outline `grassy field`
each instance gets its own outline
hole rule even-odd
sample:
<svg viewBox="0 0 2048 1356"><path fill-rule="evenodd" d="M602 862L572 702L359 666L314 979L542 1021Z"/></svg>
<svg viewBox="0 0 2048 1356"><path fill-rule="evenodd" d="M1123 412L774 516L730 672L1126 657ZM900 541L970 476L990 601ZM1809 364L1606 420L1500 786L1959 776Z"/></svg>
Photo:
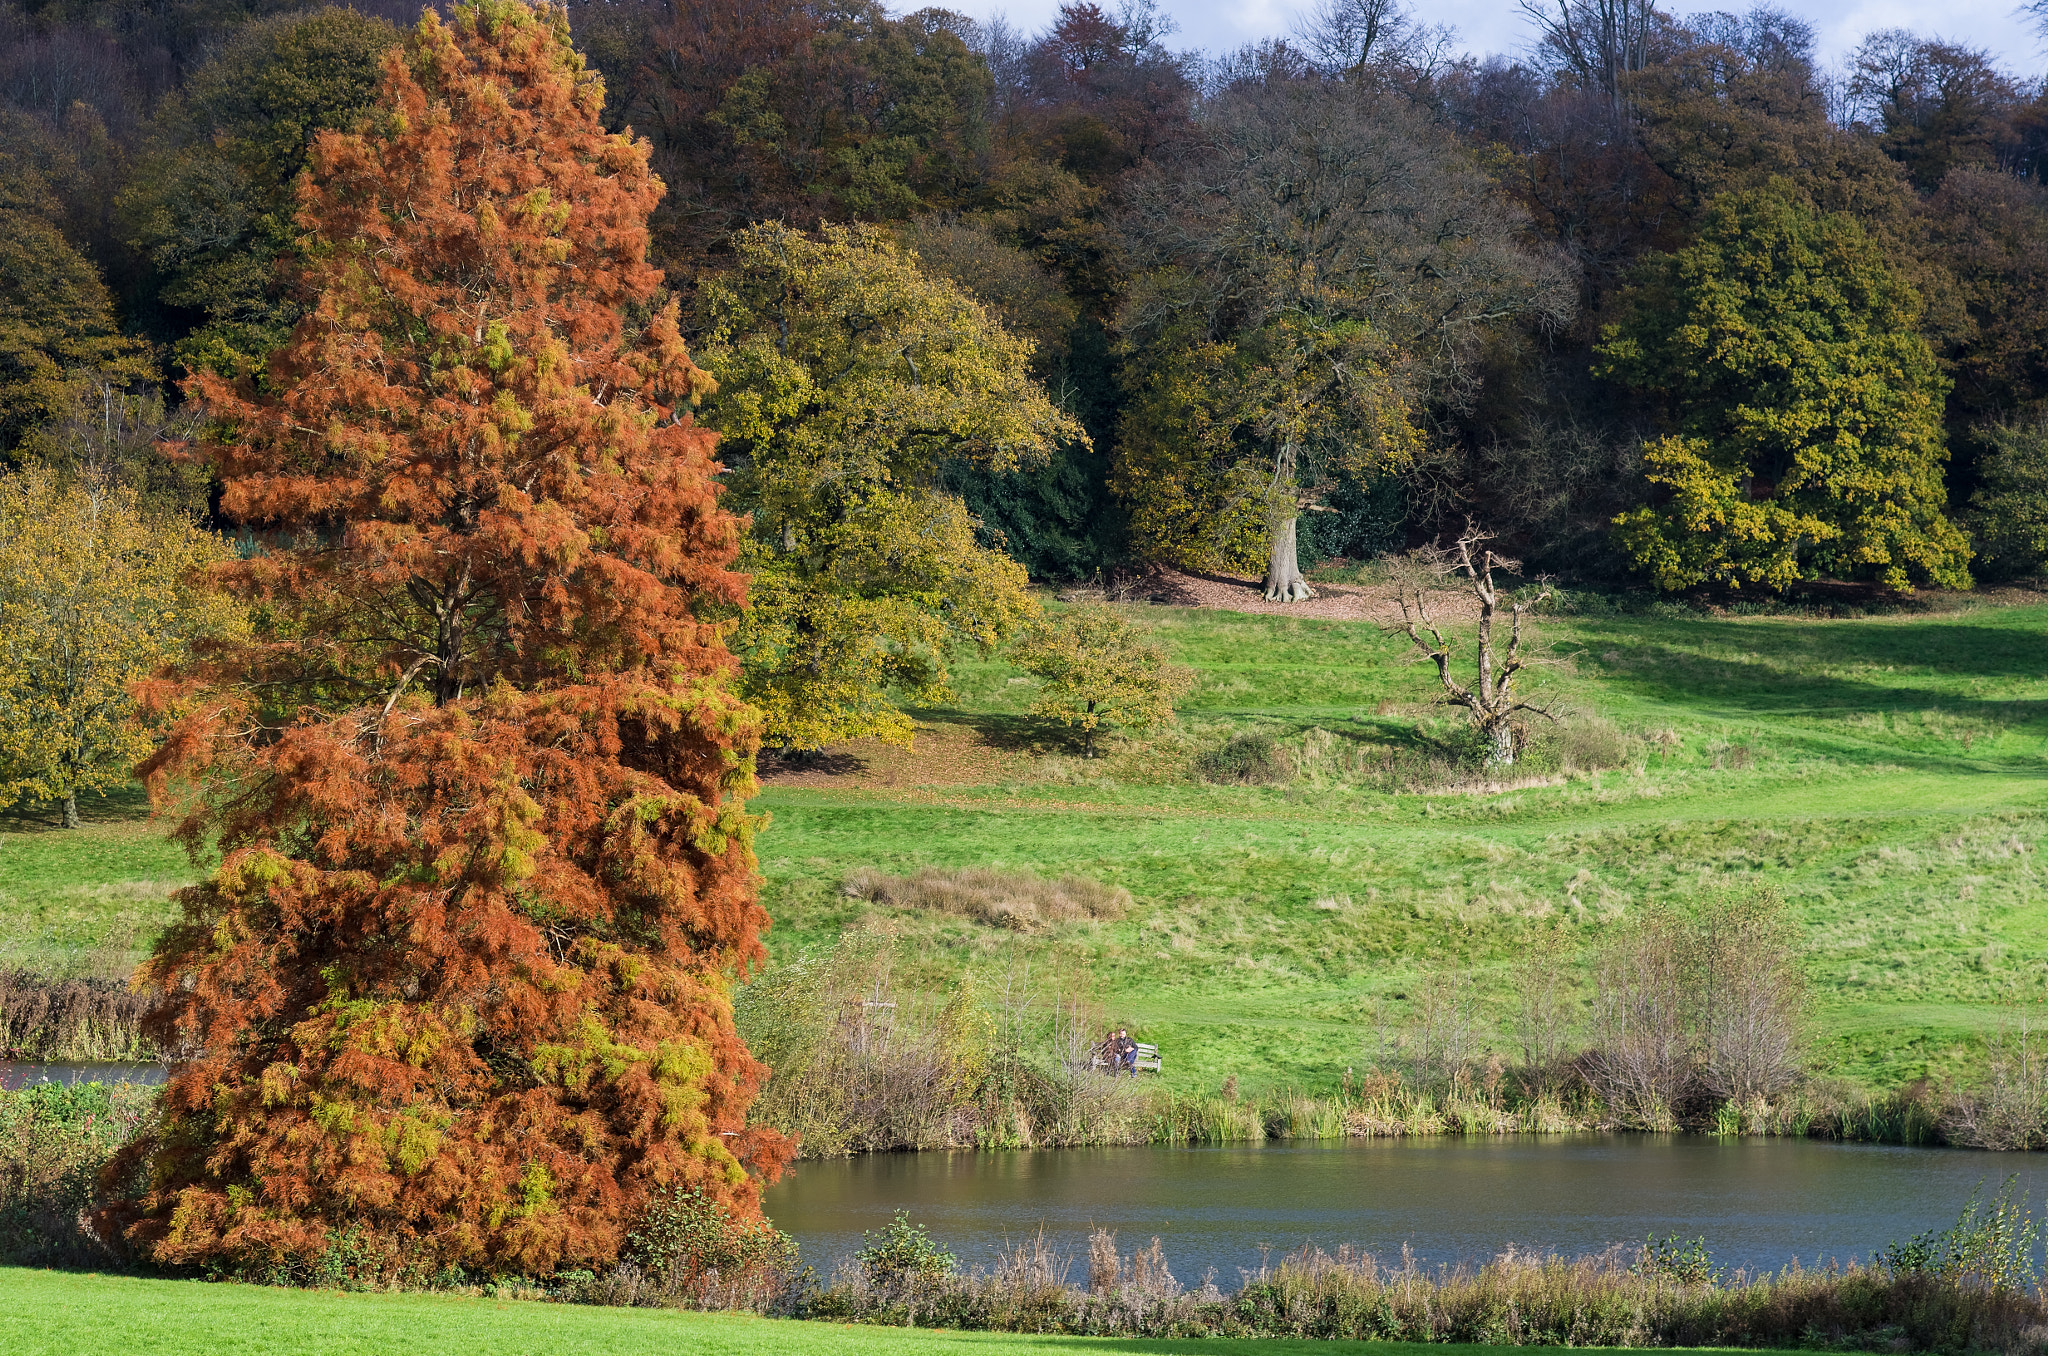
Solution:
<svg viewBox="0 0 2048 1356"><path fill-rule="evenodd" d="M97 1356L115 1352L170 1356L270 1356L287 1351L295 1356L407 1356L425 1350L444 1356L632 1356L654 1350L672 1356L873 1356L901 1352L922 1356L1042 1356L1113 1352L1139 1356L1277 1356L1309 1349L1301 1341L1204 1339L1176 1341L965 1333L868 1327L646 1309L616 1309L424 1295L354 1294L0 1269L0 1349L17 1356ZM1391 1343L1318 1342L1312 1350L1332 1356L1415 1356L1443 1348ZM1530 1356L1551 1349L1461 1347L1475 1356L1498 1351Z"/></svg>
<svg viewBox="0 0 2048 1356"><path fill-rule="evenodd" d="M777 779L755 804L774 818L760 845L778 957L827 944L847 926L886 927L904 940L898 978L937 987L964 973L1075 989L1167 1050L1169 1082L1205 1092L1225 1079L1324 1091L1357 1064L1424 964L1447 957L1471 968L1496 1006L1505 1006L1513 963L1536 937L1555 935L1576 967L1600 931L1641 903L1721 882L1774 884L1806 927L1821 1067L1876 1086L1959 1070L2013 1002L2037 1000L2048 931L2037 853L2048 821L2048 604L1951 601L1923 610L1847 619L1611 610L1595 599L1544 624L1552 661L1539 680L1555 702L1624 738L1625 766L1481 792L1393 793L1361 770L1389 757L1423 757L1457 728L1429 699L1431 678L1373 626L1159 607L1133 609L1201 680L1174 731L1087 762L1022 716L1032 689L999 660L962 668L955 708L928 713L917 753L855 748L831 770ZM191 871L130 799L108 802L75 834L0 820L0 956L55 969L116 970L163 922L162 890ZM847 898L838 885L857 866L904 872L920 866L998 865L1088 876L1130 889L1136 904L1124 918L1017 933L950 916L917 915ZM1210 786L1189 775L1190 757L1245 731L1266 731L1294 750L1297 774L1284 786Z"/></svg>

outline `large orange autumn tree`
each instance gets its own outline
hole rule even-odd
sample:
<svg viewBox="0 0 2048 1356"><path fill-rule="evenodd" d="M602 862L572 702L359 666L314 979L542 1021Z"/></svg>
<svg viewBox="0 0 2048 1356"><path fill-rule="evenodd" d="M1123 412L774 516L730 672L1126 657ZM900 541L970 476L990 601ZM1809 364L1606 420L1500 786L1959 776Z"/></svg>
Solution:
<svg viewBox="0 0 2048 1356"><path fill-rule="evenodd" d="M732 1027L727 982L762 955L750 817L757 716L727 690L733 663L707 614L742 601L736 523L718 504L712 438L684 412L706 389L646 261L646 218L661 191L642 145L601 130L602 86L573 50L562 10L483 0L443 22L430 12L386 64L378 107L359 135L322 134L299 201L309 313L258 383L197 376L187 389L216 420L203 450L224 485L223 510L264 546L220 575L253 609L259 632L149 694L177 723L150 771L158 787L198 774L183 832L220 858L143 970L163 996L154 1034L192 1055L173 1069L156 1138L132 1147L125 1166L142 1185L102 1221L155 1260L288 1276L337 1253L381 1275L542 1273L611 1261L653 1191L697 1188L749 1218L789 1146L743 1121L762 1074Z"/></svg>

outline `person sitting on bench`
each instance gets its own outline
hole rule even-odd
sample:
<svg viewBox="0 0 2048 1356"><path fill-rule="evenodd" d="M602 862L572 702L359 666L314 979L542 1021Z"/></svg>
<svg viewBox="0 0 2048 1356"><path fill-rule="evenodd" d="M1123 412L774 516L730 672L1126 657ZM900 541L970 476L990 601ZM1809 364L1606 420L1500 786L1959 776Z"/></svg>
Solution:
<svg viewBox="0 0 2048 1356"><path fill-rule="evenodd" d="M1127 1069L1134 1077L1137 1070L1138 1045L1129 1035L1127 1029L1118 1028L1113 1046L1114 1058L1113 1069Z"/></svg>

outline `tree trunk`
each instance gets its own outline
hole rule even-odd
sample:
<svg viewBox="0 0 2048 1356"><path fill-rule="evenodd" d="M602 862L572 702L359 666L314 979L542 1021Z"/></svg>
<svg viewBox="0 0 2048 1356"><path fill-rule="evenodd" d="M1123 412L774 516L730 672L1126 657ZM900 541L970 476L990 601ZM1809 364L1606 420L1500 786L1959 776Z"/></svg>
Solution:
<svg viewBox="0 0 2048 1356"><path fill-rule="evenodd" d="M1312 598L1316 595L1301 574L1298 563L1297 516L1290 516L1272 532L1268 574L1265 579L1264 596L1268 601L1295 602Z"/></svg>
<svg viewBox="0 0 2048 1356"><path fill-rule="evenodd" d="M1488 761L1491 766L1501 767L1510 766L1514 763L1513 730L1505 719L1493 725L1486 733L1488 740Z"/></svg>
<svg viewBox="0 0 2048 1356"><path fill-rule="evenodd" d="M68 829L76 829L80 827L80 820L77 805L77 796L74 789L64 799L62 809L62 822L64 827Z"/></svg>

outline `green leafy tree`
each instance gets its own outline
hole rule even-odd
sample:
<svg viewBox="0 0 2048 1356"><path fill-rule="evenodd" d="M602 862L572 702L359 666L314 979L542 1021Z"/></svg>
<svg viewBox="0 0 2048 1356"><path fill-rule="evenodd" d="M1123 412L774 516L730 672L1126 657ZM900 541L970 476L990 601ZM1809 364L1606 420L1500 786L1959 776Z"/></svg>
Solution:
<svg viewBox="0 0 2048 1356"><path fill-rule="evenodd" d="M374 100L382 54L400 41L392 24L349 9L329 8L262 19L245 25L157 116L156 143L117 205L128 242L154 270L158 301L201 317L198 330L175 347L184 364L229 374L253 367L284 339L299 311L280 285L276 261L297 249L293 188L308 159L312 139L319 130L351 130Z"/></svg>
<svg viewBox="0 0 2048 1356"><path fill-rule="evenodd" d="M1013 662L1045 684L1031 712L1082 732L1086 756L1095 757L1097 732L1104 729L1150 730L1173 721L1175 703L1192 688L1193 674L1169 663L1163 647L1147 640L1125 616L1103 604L1079 606L1043 620L1028 631L1012 653Z"/></svg>
<svg viewBox="0 0 2048 1356"><path fill-rule="evenodd" d="M1818 213L1777 188L1728 194L1714 203L1693 246L1647 259L1622 300L1623 320L1606 328L1596 371L1643 392L1659 407L1671 431L1645 449L1649 479L1670 491L1669 502L1618 516L1617 540L1636 566L1667 590L1708 582L1779 589L1808 576L1873 577L1895 588L1918 580L1965 588L1970 551L1960 531L1945 517L1943 399L1949 386L1921 329L1921 298L1888 264L1881 245L1847 215Z"/></svg>
<svg viewBox="0 0 2048 1356"><path fill-rule="evenodd" d="M897 700L936 701L947 691L947 653L961 643L992 647L1037 613L1020 566L976 539L977 521L937 479L943 466L960 460L998 470L1043 460L1056 440L1086 438L1029 375L1030 343L1008 334L984 307L951 282L929 276L877 229L828 227L817 240L777 223L742 231L733 241L738 268L702 289L709 341L699 351L721 385L702 415L720 434L732 504L753 517L742 567L752 572L751 603L736 633L747 697L766 712L769 742L804 750L863 735L908 742L912 726Z"/></svg>
<svg viewBox="0 0 2048 1356"><path fill-rule="evenodd" d="M42 173L19 157L0 150L0 454L13 453L33 430L63 415L74 402L73 384L83 372L101 373L123 383L147 380L155 373L147 344L121 333L110 294L92 263L65 238L55 221L61 210Z"/></svg>
<svg viewBox="0 0 2048 1356"><path fill-rule="evenodd" d="M228 555L224 544L186 519L144 513L132 491L95 476L66 480L41 467L0 478L0 802L60 803L66 827L78 826L78 795L124 784L155 743L150 732L135 721L129 685L178 658L196 638L233 633L240 627L239 611L218 594L190 583L194 571Z"/></svg>
<svg viewBox="0 0 2048 1356"><path fill-rule="evenodd" d="M1212 103L1193 147L1134 179L1124 214L1125 233L1147 274L1131 287L1121 315L1133 395L1121 425L1115 488L1132 506L1133 538L1145 555L1183 565L1249 564L1264 552L1267 598L1293 603L1313 595L1298 566L1298 518L1339 482L1406 464L1422 444L1419 409L1431 399L1456 400L1469 393L1472 356L1501 324L1514 316L1559 323L1570 311L1568 279L1556 260L1522 244L1522 218L1438 122L1405 98L1316 83L1279 81L1227 92Z"/></svg>
<svg viewBox="0 0 2048 1356"><path fill-rule="evenodd" d="M2036 572L2048 558L2048 418L2031 421L2008 421L1977 430L1979 438L1990 450L1979 460L1980 487L1971 498L1974 524L1984 561L2001 575L2012 576Z"/></svg>

